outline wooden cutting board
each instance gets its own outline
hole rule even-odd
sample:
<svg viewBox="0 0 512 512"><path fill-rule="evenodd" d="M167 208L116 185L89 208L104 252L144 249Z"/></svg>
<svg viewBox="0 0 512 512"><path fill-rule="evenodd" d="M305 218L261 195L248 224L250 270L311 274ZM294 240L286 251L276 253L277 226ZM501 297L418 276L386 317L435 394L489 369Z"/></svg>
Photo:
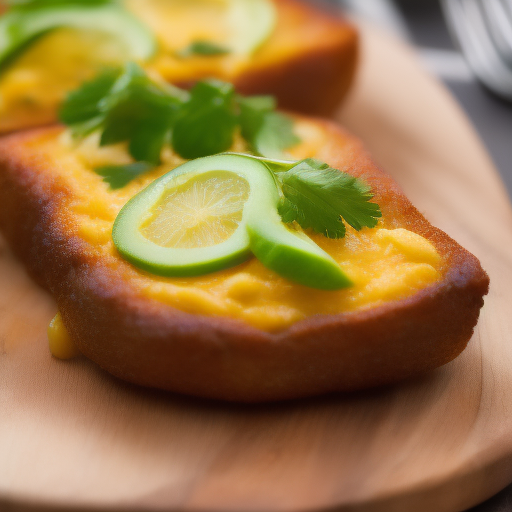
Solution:
<svg viewBox="0 0 512 512"><path fill-rule="evenodd" d="M365 393L321 398L267 406L234 406L144 390L115 380L84 359L67 362L56 361L49 356L45 328L56 310L52 299L33 284L2 242L0 261L0 511L84 510L251 511L323 511L456 512L487 498L512 480L512 214L504 188L473 129L447 92L423 71L412 51L372 29L364 28L361 71L352 95L339 119L364 140L377 159L401 184L411 199L429 218L479 257L491 278L491 288L476 331L466 351L454 362L426 377L394 387Z"/></svg>

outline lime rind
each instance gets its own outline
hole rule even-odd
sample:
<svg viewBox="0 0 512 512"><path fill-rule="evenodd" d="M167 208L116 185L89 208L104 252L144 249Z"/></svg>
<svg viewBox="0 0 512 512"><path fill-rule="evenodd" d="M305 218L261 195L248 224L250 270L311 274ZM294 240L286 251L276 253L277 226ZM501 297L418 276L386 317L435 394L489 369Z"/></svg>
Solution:
<svg viewBox="0 0 512 512"><path fill-rule="evenodd" d="M51 30L59 28L88 29L111 34L125 43L129 58L143 61L153 56L157 48L157 44L152 32L122 7L117 5L84 6L80 5L70 5L68 6L56 6L42 7L28 11L22 11L12 10L0 17L0 67L26 45L39 36Z"/></svg>

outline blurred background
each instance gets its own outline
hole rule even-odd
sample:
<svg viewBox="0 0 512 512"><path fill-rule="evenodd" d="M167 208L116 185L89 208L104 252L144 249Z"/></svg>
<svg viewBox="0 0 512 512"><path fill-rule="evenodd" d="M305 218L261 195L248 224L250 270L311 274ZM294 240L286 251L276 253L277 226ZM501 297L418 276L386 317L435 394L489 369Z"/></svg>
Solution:
<svg viewBox="0 0 512 512"><path fill-rule="evenodd" d="M485 144L512 197L512 0L319 0L334 7L337 1L342 4L343 8L355 16L364 18L387 29L415 46L424 63L451 91L465 111ZM499 510L512 510L512 500L509 508ZM482 80L486 82L487 86L482 85ZM465 20L465 25L459 25Z"/></svg>

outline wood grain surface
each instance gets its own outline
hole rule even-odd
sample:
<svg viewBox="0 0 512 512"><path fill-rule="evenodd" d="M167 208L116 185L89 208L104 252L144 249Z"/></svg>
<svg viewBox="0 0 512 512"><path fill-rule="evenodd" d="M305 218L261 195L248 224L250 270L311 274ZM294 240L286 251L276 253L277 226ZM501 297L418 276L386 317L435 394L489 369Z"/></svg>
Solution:
<svg viewBox="0 0 512 512"><path fill-rule="evenodd" d="M0 511L82 510L253 511L287 511L458 512L490 496L512 480L512 213L504 188L473 129L447 92L421 69L413 52L373 29L363 28L363 49L360 73L351 97L340 115L340 120L365 141L379 163L392 174L427 217L479 257L491 278L491 289L474 336L463 356L426 377L397 386L370 392L263 406L234 406L139 389L111 377L83 358L64 363L49 357L45 328L56 310L52 299L32 283L2 241L0 250Z"/></svg>

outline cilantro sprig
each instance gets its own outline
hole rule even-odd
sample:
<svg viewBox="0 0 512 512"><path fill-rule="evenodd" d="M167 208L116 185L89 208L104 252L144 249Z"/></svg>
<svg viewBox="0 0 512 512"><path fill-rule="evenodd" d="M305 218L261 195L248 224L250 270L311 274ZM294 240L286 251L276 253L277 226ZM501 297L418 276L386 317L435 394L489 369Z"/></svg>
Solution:
<svg viewBox="0 0 512 512"><path fill-rule="evenodd" d="M60 110L60 120L68 126L75 137L83 137L95 131L101 131L100 145L104 146L127 141L130 154L136 162L145 162L154 166L159 165L162 148L169 143L178 155L188 160L227 151L232 146L237 130L245 138L254 153L270 157L280 156L285 149L300 141L293 132L293 121L288 117L275 111L275 101L270 97L244 97L236 94L233 85L217 80L208 80L197 83L189 92L167 84L154 81L136 63L129 63L122 69L107 70L69 95ZM128 175L134 175L129 169Z"/></svg>
<svg viewBox="0 0 512 512"><path fill-rule="evenodd" d="M314 159L307 159L297 163L285 172L275 172L282 194L279 210L284 223L296 222L304 229L310 229L329 238L344 238L346 231L344 221L358 231L365 227L371 228L376 226L382 214L378 204L371 202L373 195L369 186L362 181L345 172L332 168L327 164Z"/></svg>
<svg viewBox="0 0 512 512"><path fill-rule="evenodd" d="M237 103L234 89L231 84L215 80L200 82L191 90L189 100L183 103L177 115L172 132L172 147L182 158L191 159L216 154L227 150L232 146L238 121Z"/></svg>

